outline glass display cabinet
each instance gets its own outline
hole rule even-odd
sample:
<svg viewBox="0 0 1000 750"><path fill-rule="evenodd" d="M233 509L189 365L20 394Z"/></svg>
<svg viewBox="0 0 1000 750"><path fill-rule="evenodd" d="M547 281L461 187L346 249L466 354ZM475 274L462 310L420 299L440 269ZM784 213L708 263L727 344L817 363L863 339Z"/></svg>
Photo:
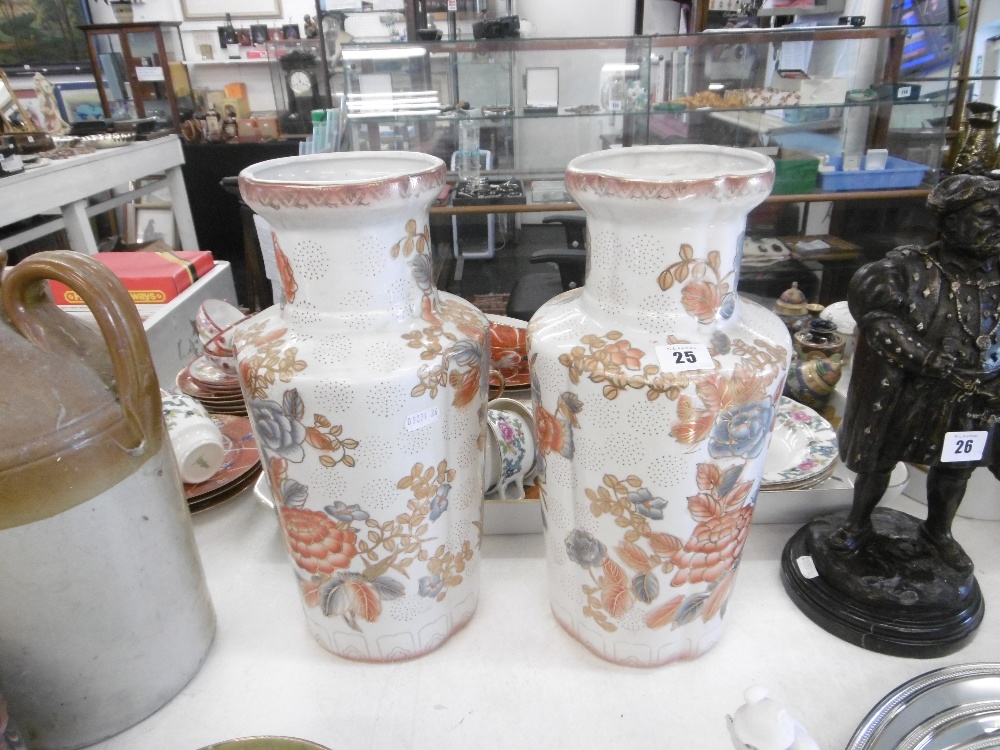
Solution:
<svg viewBox="0 0 1000 750"><path fill-rule="evenodd" d="M783 200L842 200L870 190L896 189L918 196L937 180L954 75L955 26L821 27L710 31L692 35L591 38L473 40L395 44L350 44L343 47L344 88L349 126L349 149L412 149L436 154L449 163L458 146L458 121L472 117L480 123L481 149L491 152L494 173L529 180L560 180L570 158L598 149L645 144L702 143L758 148L777 159L781 183L783 161L812 160L811 175L776 190ZM875 157L888 156L887 170L864 170L870 150ZM456 113L456 104L471 107L470 113Z"/></svg>
<svg viewBox="0 0 1000 750"><path fill-rule="evenodd" d="M178 22L99 24L81 26L86 37L92 65L105 116L113 120L155 118L157 131L176 130L184 115L193 113L193 102Z"/></svg>

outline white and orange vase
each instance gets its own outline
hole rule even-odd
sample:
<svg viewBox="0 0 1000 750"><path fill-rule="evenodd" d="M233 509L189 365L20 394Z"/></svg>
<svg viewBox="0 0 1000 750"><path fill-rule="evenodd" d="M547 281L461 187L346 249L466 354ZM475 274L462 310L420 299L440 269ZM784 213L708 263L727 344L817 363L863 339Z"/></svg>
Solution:
<svg viewBox="0 0 1000 750"><path fill-rule="evenodd" d="M273 160L249 167L240 174L240 189L246 203L270 223L285 301L239 324L235 338L240 378L310 629L321 645L341 656L364 661L390 661L414 657L434 649L471 618L478 601L484 448L489 348L487 319L469 303L434 288L427 211L445 182L445 164L433 156L402 152L329 154Z"/></svg>
<svg viewBox="0 0 1000 750"><path fill-rule="evenodd" d="M622 664L653 666L698 656L717 642L749 529L777 405L792 351L788 332L775 313L736 296L746 215L769 195L775 170L770 158L739 149L695 145L639 147L581 155L568 165L566 188L587 214L589 257L585 286L549 300L529 322L528 336L539 453L550 603L555 617L566 630L602 658Z"/></svg>

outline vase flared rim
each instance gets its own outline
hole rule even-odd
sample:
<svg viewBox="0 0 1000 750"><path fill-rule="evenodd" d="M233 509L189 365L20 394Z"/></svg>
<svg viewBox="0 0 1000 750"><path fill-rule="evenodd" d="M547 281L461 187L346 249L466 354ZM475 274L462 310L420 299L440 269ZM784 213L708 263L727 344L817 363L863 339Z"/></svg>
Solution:
<svg viewBox="0 0 1000 750"><path fill-rule="evenodd" d="M447 172L444 162L436 156L415 152L345 152L287 157L257 163L242 170L239 175L239 186L244 199L251 207L289 208L362 206L439 189L445 183Z"/></svg>
<svg viewBox="0 0 1000 750"><path fill-rule="evenodd" d="M705 145L674 145L670 146L644 146L607 150L578 156L569 163L566 174L567 187L572 195L588 192L619 197L668 198L673 199L717 194L721 192L746 195L770 192L774 178L774 163L768 156L746 149Z"/></svg>

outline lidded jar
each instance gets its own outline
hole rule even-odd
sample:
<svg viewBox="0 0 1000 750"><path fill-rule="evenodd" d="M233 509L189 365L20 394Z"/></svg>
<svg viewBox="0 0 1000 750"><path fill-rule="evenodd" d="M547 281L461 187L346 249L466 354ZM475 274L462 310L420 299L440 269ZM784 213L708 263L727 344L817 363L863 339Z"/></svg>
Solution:
<svg viewBox="0 0 1000 750"><path fill-rule="evenodd" d="M708 146L654 146L605 151L577 157L566 170L567 189L587 214L589 257L585 286L550 299L530 320L528 332L539 456L550 603L557 621L598 656L624 664L652 666L697 656L716 643L750 523L777 404L787 372L791 342L781 319L758 304L738 299L736 291L746 214L767 197L774 180L772 160L750 151Z"/></svg>
<svg viewBox="0 0 1000 750"><path fill-rule="evenodd" d="M471 618L478 601L486 403L489 362L488 323L484 315L465 301L434 287L428 210L445 181L445 165L434 156L405 152L361 152L294 157L259 163L240 173L240 188L246 203L270 223L285 301L239 324L234 339L241 382L310 630L322 646L344 657L370 662L412 658L434 649Z"/></svg>

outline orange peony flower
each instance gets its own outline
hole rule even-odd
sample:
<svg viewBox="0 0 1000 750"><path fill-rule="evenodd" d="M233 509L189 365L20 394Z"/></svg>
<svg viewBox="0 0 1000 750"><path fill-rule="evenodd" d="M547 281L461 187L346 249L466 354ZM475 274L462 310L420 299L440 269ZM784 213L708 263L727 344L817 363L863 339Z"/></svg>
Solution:
<svg viewBox="0 0 1000 750"><path fill-rule="evenodd" d="M560 452L563 446L564 436L562 427L557 419L544 408L538 407L535 414L535 423L538 440L538 448L543 455L547 455L553 451Z"/></svg>
<svg viewBox="0 0 1000 750"><path fill-rule="evenodd" d="M351 560L357 553L355 546L356 536L353 532L339 528L334 520L323 512L287 507L281 507L281 520L289 550L297 565L310 573L332 574L335 570L348 568Z"/></svg>
<svg viewBox="0 0 1000 750"><path fill-rule="evenodd" d="M678 586L687 583L713 582L733 567L745 543L753 510L753 505L746 505L732 512L715 516L698 524L683 549L673 554L672 561L678 569L670 585Z"/></svg>

